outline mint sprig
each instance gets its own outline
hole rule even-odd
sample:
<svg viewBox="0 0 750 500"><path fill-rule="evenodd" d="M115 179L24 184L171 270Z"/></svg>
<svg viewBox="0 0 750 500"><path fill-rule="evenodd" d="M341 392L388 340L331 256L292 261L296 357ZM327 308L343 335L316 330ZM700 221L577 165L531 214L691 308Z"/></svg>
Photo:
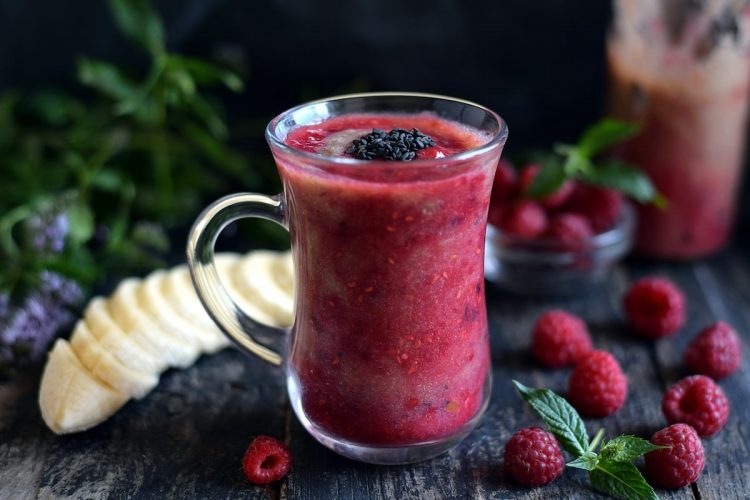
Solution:
<svg viewBox="0 0 750 500"><path fill-rule="evenodd" d="M608 149L636 135L640 128L635 124L609 119L604 119L585 130L576 144L558 144L553 148L553 152L545 157L541 163L541 168L525 194L532 198L543 198L560 188L566 180L575 180L590 184L597 185L617 190L641 203L650 203L663 208L667 201L659 194L650 179L644 172L625 163L611 160L605 161L597 161L597 156Z"/></svg>
<svg viewBox="0 0 750 500"><path fill-rule="evenodd" d="M618 436L608 441L603 441L604 430L600 429L590 442L583 420L577 412L567 401L550 390L530 388L514 380L513 383L525 401L538 413L550 432L554 434L564 449L573 455L574 459L566 464L569 467L587 470L593 487L600 492L628 500L659 499L656 494L631 461L656 449L664 448L637 437L628 435Z"/></svg>

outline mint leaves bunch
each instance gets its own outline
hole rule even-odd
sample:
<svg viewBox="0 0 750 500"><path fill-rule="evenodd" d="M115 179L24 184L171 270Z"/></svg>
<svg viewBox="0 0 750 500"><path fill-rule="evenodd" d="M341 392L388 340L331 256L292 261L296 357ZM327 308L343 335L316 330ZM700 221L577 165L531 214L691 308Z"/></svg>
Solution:
<svg viewBox="0 0 750 500"><path fill-rule="evenodd" d="M617 190L641 203L650 203L663 208L667 201L660 195L647 175L640 170L616 159L601 159L601 154L614 146L635 136L640 131L637 125L612 119L603 119L585 130L576 144L555 144L552 153L546 155L540 160L541 170L527 190L526 195L531 198L543 198L559 189L566 181L573 180Z"/></svg>
<svg viewBox="0 0 750 500"><path fill-rule="evenodd" d="M632 462L636 458L663 447L657 446L644 439L629 435L620 435L608 441L603 441L604 429L600 429L590 441L583 421L575 409L563 398L548 389L532 389L514 380L514 384L524 400L534 409L544 422L549 431L554 434L563 448L575 458L566 466L587 470L593 487L600 492L629 500L658 499L657 495Z"/></svg>

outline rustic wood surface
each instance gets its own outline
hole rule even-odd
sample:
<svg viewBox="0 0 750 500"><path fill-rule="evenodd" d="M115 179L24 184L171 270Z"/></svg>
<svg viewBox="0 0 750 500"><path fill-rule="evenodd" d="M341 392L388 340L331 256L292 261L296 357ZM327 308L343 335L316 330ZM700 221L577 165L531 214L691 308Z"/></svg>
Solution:
<svg viewBox="0 0 750 500"><path fill-rule="evenodd" d="M454 450L436 459L415 465L387 467L370 466L341 458L316 443L291 414L280 371L232 350L204 358L188 370L167 372L156 390L143 401L130 403L106 423L88 432L58 438L42 424L36 401L40 369L8 383L0 383L0 499L52 498L245 498L402 499L517 498L532 499L597 497L583 471L568 469L563 478L546 487L529 489L514 485L502 470L502 452L505 441L519 428L541 423L513 391L511 379L564 392L568 372L541 370L528 356L529 330L536 317L547 308L562 307L582 316L588 321L596 346L613 351L629 377L631 390L626 404L614 417L586 421L590 434L603 425L609 435L626 432L647 437L666 424L658 406L665 388L684 375L680 360L683 347L700 328L720 318L728 321L742 334L744 362L741 371L720 382L732 404L729 423L717 436L704 441L708 464L698 483L675 492L657 491L662 498L728 499L750 498L750 253L750 245L738 245L711 260L686 265L631 261L619 267L605 284L586 297L566 300L528 300L509 297L489 287L488 300L493 356L494 382L490 407L478 428ZM663 274L678 282L688 297L688 323L678 336L655 343L635 339L622 321L620 304L622 293L633 279L646 274ZM242 477L240 459L252 435L267 434L284 439L291 447L295 461L292 473L282 483L264 487L251 486Z"/></svg>

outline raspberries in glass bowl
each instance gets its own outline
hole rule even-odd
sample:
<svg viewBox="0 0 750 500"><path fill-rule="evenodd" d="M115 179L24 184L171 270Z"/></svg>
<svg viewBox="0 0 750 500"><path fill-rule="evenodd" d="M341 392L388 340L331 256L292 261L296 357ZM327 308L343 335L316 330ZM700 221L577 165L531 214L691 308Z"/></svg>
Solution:
<svg viewBox="0 0 750 500"><path fill-rule="evenodd" d="M558 190L541 197L531 198L528 192L542 168L535 163L516 170L506 160L501 160L494 183L490 209L485 260L486 277L506 290L523 295L578 295L604 279L613 265L623 257L632 247L635 222L634 208L617 191L597 186L586 185L570 180L565 181Z"/></svg>

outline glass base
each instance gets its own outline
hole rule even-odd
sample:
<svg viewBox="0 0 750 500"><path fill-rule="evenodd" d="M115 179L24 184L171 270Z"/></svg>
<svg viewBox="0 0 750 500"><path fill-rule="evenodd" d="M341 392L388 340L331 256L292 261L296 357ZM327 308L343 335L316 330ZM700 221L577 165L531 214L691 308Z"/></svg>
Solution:
<svg viewBox="0 0 750 500"><path fill-rule="evenodd" d="M488 406L491 392L491 374L489 370L484 383L484 398L476 414L454 433L434 440L405 445L387 446L370 446L348 441L332 435L309 420L302 409L299 385L295 377L290 374L287 378L287 386L292 407L297 417L307 431L319 442L331 450L347 458L362 462L381 465L393 465L415 463L435 457L444 453L457 445L477 426Z"/></svg>

